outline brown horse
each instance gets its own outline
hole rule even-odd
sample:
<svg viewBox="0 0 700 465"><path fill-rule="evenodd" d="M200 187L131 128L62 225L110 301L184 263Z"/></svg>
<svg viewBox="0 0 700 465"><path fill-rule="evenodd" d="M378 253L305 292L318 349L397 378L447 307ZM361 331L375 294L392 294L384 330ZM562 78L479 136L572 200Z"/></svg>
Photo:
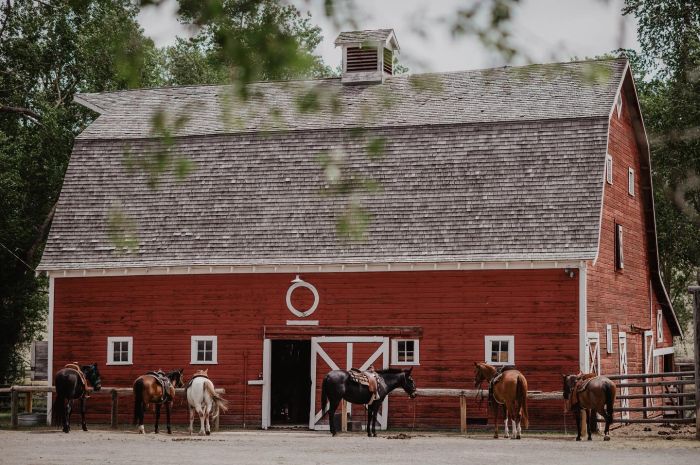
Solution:
<svg viewBox="0 0 700 465"><path fill-rule="evenodd" d="M591 432L595 430L597 425L597 413L605 418L604 441L610 441L609 427L613 420L614 404L616 396L616 386L611 380L603 376L597 376L594 372L589 374L567 375L562 375L563 381L563 395L570 405L570 409L574 412L577 425L577 441L581 441L581 409L586 411L588 422L588 440L592 440Z"/></svg>
<svg viewBox="0 0 700 465"><path fill-rule="evenodd" d="M155 404L155 433L159 433L159 422L161 405L165 404L166 410L167 433L172 434L170 419L172 406L175 395L175 388L183 387L183 369L170 371L167 375L161 371L154 372L150 372L136 379L133 386L134 398L134 422L138 424L139 433L145 434L144 421L144 413L150 403Z"/></svg>
<svg viewBox="0 0 700 465"><path fill-rule="evenodd" d="M521 420L526 429L528 425L527 396L528 386L527 381L523 374L514 368L504 369L500 374L495 367L482 362L475 362L475 387L479 387L483 381L489 382L489 404L493 404L495 415L495 429L494 438L498 438L498 404L504 405L505 425L505 434L506 438L510 437L509 432L508 421L511 420L513 431L512 439L521 439Z"/></svg>

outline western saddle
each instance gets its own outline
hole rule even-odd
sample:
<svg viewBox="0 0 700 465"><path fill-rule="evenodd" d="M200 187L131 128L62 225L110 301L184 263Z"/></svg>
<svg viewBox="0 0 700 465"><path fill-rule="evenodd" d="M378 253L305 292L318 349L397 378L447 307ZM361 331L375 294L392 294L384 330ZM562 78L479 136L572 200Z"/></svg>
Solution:
<svg viewBox="0 0 700 465"><path fill-rule="evenodd" d="M349 373L352 380L357 383L367 387L371 395L369 402L367 404L368 406L379 399L378 388L379 381L378 380L378 375L371 365L366 371L361 371L356 368L351 368L348 373Z"/></svg>
<svg viewBox="0 0 700 465"><path fill-rule="evenodd" d="M83 392L81 397L87 398L91 397L87 394L88 390L88 383L83 372L77 361L73 363L65 364L64 369L72 370L77 373L79 379L83 385Z"/></svg>
<svg viewBox="0 0 700 465"><path fill-rule="evenodd" d="M150 371L146 374L152 376L161 387L163 392L161 399L157 403L163 403L171 401L172 397L170 393L170 389L172 386L171 382L164 372L159 370L160 371Z"/></svg>

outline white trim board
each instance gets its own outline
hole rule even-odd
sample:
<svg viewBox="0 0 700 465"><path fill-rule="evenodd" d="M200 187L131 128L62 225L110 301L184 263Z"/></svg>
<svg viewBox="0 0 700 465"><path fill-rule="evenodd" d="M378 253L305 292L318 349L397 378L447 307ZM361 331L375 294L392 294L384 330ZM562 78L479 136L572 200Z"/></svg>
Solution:
<svg viewBox="0 0 700 465"><path fill-rule="evenodd" d="M49 387L53 386L53 333L54 305L55 283L55 278L50 275L49 280L48 314L47 330L48 334L48 352L47 383ZM51 426L52 408L52 392L47 392L47 425Z"/></svg>
<svg viewBox="0 0 700 465"><path fill-rule="evenodd" d="M580 266L580 260L541 260L460 262L368 263L324 264L242 265L211 265L136 267L47 270L47 274L51 277L80 277L165 275L210 274L241 274L264 273L326 273L351 272L429 271L486 270L519 269L553 269L576 268Z"/></svg>
<svg viewBox="0 0 700 465"><path fill-rule="evenodd" d="M653 356L660 356L664 355L673 354L674 352L674 347L665 347L663 348L654 349L653 352Z"/></svg>

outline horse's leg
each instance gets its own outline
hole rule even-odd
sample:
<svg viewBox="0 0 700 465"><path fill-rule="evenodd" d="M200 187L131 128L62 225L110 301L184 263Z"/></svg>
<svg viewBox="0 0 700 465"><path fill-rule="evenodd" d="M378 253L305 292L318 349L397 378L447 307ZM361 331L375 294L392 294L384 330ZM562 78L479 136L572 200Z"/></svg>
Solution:
<svg viewBox="0 0 700 465"><path fill-rule="evenodd" d="M493 403L494 401L494 412L495 418L494 422L495 426L494 438L498 438L499 437L498 432L498 416L499 408L500 406L496 403L494 398Z"/></svg>
<svg viewBox="0 0 700 465"><path fill-rule="evenodd" d="M141 401L141 406L138 417L138 429L141 434L145 434L144 420L145 416L145 411L147 407L147 405L145 402Z"/></svg>
<svg viewBox="0 0 700 465"><path fill-rule="evenodd" d="M161 405L162 404L159 403L155 404L155 425L154 430L155 434L159 434L159 421L160 417Z"/></svg>
<svg viewBox="0 0 700 465"><path fill-rule="evenodd" d="M81 418L82 430L84 431L88 431L88 430L85 417L86 417L86 401L85 397L81 397L80 402L81 414Z"/></svg>
<svg viewBox="0 0 700 465"><path fill-rule="evenodd" d="M511 439L519 439L517 432L517 413L515 413L519 410L519 406L516 399L510 405L511 410L508 414L511 421L512 430L512 434Z"/></svg>
<svg viewBox="0 0 700 465"><path fill-rule="evenodd" d="M586 414L587 414L588 422L588 433L587 440L590 441L592 440L592 432L596 426L597 420L597 412L593 409L587 409Z"/></svg>
<svg viewBox="0 0 700 465"><path fill-rule="evenodd" d="M211 410L212 412L211 406L205 403L204 417L205 419L205 435L210 435L211 433L210 424L210 420Z"/></svg>
<svg viewBox="0 0 700 465"><path fill-rule="evenodd" d="M342 399L330 399L329 418L330 429L332 436L336 436L337 432L335 428L335 413L339 404Z"/></svg>
<svg viewBox="0 0 700 465"><path fill-rule="evenodd" d="M505 431L504 434L505 438L510 438L509 428L509 424L510 411L509 404L506 400L506 403L504 403L504 427Z"/></svg>
<svg viewBox="0 0 700 465"><path fill-rule="evenodd" d="M68 399L67 401L65 413L65 422L63 431L67 433L70 432L71 427L70 424L70 418L72 411L73 404L73 400L72 399Z"/></svg>
<svg viewBox="0 0 700 465"><path fill-rule="evenodd" d="M376 438L376 427L378 412L380 404L376 401L372 404L371 411L372 409L372 436Z"/></svg>
<svg viewBox="0 0 700 465"><path fill-rule="evenodd" d="M194 408L190 406L189 409L189 418L190 422L189 427L189 434L192 435L193 431L194 413L195 413Z"/></svg>
<svg viewBox="0 0 700 465"><path fill-rule="evenodd" d="M203 407L198 405L197 412L200 422L200 428L199 435L205 435L205 412Z"/></svg>
<svg viewBox="0 0 700 465"><path fill-rule="evenodd" d="M368 437L371 437L371 424L372 414L370 406L366 406L367 420L366 430Z"/></svg>
<svg viewBox="0 0 700 465"><path fill-rule="evenodd" d="M577 434L576 441L581 441L581 432L582 428L581 419L581 409L579 408L575 408L573 409L574 417L576 422L577 430Z"/></svg>
<svg viewBox="0 0 700 465"><path fill-rule="evenodd" d="M167 434L172 434L171 423L171 413L172 401L166 403L166 416Z"/></svg>
<svg viewBox="0 0 700 465"><path fill-rule="evenodd" d="M63 408L62 429L64 433L69 433L70 431L70 427L68 421L68 411L69 413L68 407L70 404L71 400L69 399L62 399L62 401L59 406Z"/></svg>

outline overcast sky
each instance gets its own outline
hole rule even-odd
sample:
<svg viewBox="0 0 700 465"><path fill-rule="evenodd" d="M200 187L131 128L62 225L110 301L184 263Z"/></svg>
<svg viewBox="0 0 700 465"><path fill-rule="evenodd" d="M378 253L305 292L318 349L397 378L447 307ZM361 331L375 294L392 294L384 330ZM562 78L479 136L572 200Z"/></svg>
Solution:
<svg viewBox="0 0 700 465"><path fill-rule="evenodd" d="M521 5L516 8L512 31L515 43L522 52L536 62L567 61L572 57L593 57L621 47L637 48L636 25L633 19L621 17L620 10L624 0L522 0ZM400 61L408 66L412 72L459 70L499 66L504 63L500 57L484 49L475 38L452 39L446 27L439 25L437 19L453 12L461 5L468 4L469 0L354 0L357 7L356 21L361 29L394 28L401 48ZM177 0L167 0L161 7L146 7L139 16L139 21L146 33L160 46L172 44L177 36L187 36L188 30L178 23L175 15ZM339 31L324 17L321 7L323 0L289 0L303 11L311 13L313 22L322 28L324 39L317 51L329 65L336 66L340 61L340 51L332 45ZM425 29L426 37L419 33L417 29Z"/></svg>

